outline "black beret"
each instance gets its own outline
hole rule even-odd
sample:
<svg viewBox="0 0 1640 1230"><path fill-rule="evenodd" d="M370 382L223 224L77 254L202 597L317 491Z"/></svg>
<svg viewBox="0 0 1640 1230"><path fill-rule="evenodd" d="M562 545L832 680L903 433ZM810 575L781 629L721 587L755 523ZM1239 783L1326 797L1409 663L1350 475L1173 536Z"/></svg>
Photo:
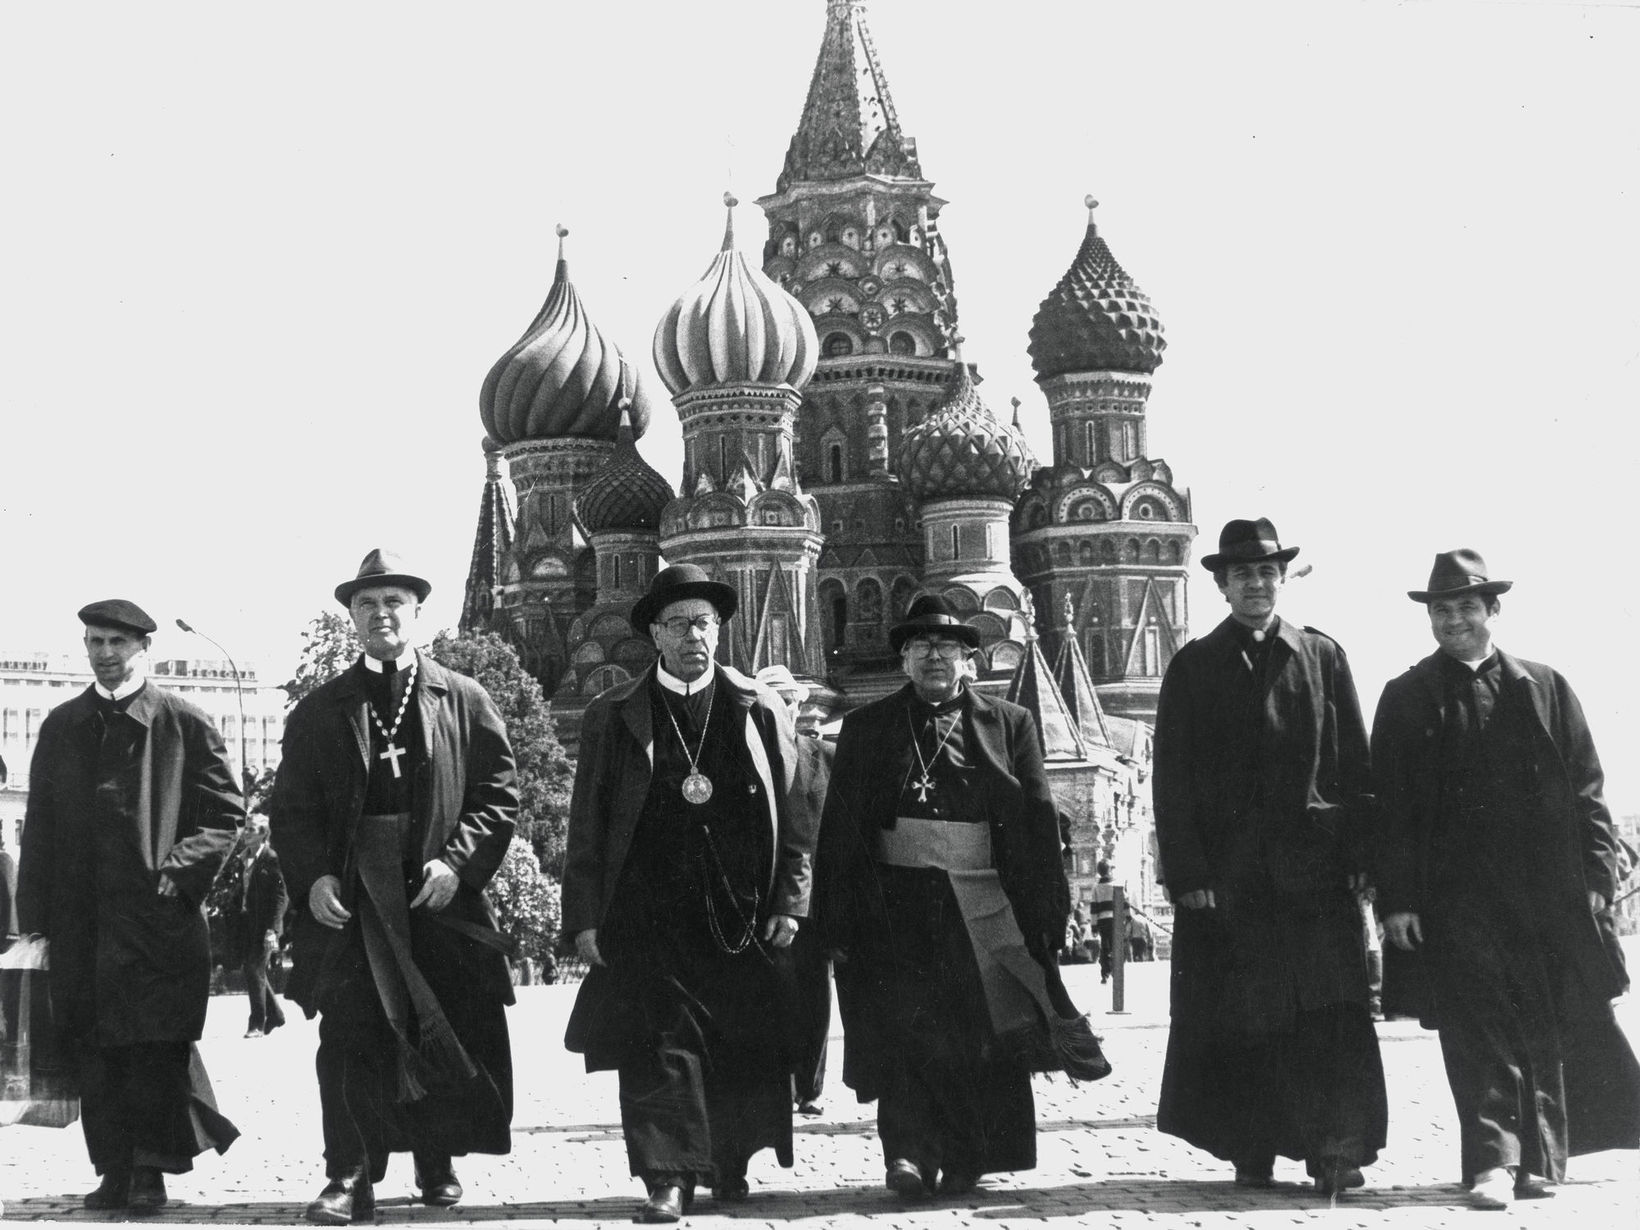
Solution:
<svg viewBox="0 0 1640 1230"><path fill-rule="evenodd" d="M144 636L154 633L158 627L149 615L134 603L121 599L108 599L92 603L78 610L78 618L87 626L120 628Z"/></svg>

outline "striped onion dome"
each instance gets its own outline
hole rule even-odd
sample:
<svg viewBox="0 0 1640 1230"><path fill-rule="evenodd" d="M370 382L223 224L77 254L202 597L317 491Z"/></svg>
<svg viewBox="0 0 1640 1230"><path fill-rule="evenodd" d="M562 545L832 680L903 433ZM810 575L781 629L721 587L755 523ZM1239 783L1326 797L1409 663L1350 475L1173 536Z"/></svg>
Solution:
<svg viewBox="0 0 1640 1230"><path fill-rule="evenodd" d="M733 208L738 203L731 194L724 194L729 213L722 248L699 282L674 303L657 327L653 345L654 360L664 383L674 396L699 388L725 384L803 385L813 373L818 355L818 341L811 317L803 305L747 261L733 246Z"/></svg>
<svg viewBox="0 0 1640 1230"><path fill-rule="evenodd" d="M1040 306L1030 329L1028 350L1039 381L1067 373L1105 370L1152 373L1161 362L1166 345L1163 326L1150 301L1117 261L1092 220L1097 201L1088 196L1089 221L1083 242L1074 262Z"/></svg>
<svg viewBox="0 0 1640 1230"><path fill-rule="evenodd" d="M898 472L907 491L917 500L985 496L1015 499L1024 488L1035 464L1018 427L1000 423L979 396L959 349L945 398L927 418L903 431L898 459Z"/></svg>
<svg viewBox="0 0 1640 1230"><path fill-rule="evenodd" d="M480 416L490 437L502 446L523 441L574 438L614 440L620 420L619 402L629 398L634 434L641 437L650 422L650 406L636 370L593 324L568 276L562 245L568 230L558 226L559 250L554 281L544 304L524 335L495 363L485 379L480 396Z"/></svg>
<svg viewBox="0 0 1640 1230"><path fill-rule="evenodd" d="M574 507L576 516L589 536L605 530L658 530L662 510L674 497L674 492L662 475L645 462L638 452L627 409L624 402L614 452L576 496Z"/></svg>

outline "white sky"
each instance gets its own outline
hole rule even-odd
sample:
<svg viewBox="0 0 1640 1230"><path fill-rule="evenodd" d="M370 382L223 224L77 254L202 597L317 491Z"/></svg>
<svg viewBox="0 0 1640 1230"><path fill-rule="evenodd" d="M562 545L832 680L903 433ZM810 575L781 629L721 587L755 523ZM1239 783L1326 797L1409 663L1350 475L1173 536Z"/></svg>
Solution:
<svg viewBox="0 0 1640 1230"><path fill-rule="evenodd" d="M584 1L528 4L16 4L0 7L0 154L6 174L0 301L0 540L6 568L0 647L73 650L81 604L116 593L140 601L166 626L180 614L277 679L293 665L300 629L377 541L414 554L435 584L428 623L456 621L482 483L477 396L487 370L529 324L552 280L555 222L568 225L571 274L600 329L647 370L654 323L716 253L724 187L738 192L741 245L755 257L765 232L752 200L773 190L820 42L823 0ZM1328 630L1349 649L1369 716L1382 682L1434 647L1407 589L1422 587L1435 551L1469 544L1518 585L1506 601L1499 642L1562 668L1584 699L1620 811L1640 810L1632 629L1637 597L1631 526L1640 469L1631 418L1640 407L1639 8L1557 3L941 3L877 0L869 17L901 119L941 197L964 334L994 411L1020 396L1038 454L1048 456L1046 409L1024 352L1032 314L1078 249L1086 191L1099 196L1101 233L1160 310L1170 344L1151 399L1151 449L1193 493L1199 558L1228 517L1269 515L1316 572L1292 588L1282 613ZM677 422L663 403L642 451L674 483L681 469ZM1225 610L1205 573L1192 569L1193 628L1204 633ZM161 655L215 655L174 631L155 645Z"/></svg>

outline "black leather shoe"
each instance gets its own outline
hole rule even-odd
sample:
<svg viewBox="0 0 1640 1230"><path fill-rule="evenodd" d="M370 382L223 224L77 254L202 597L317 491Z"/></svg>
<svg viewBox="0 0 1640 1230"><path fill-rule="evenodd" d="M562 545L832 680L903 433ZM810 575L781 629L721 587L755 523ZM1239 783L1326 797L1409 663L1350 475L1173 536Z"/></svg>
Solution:
<svg viewBox="0 0 1640 1230"><path fill-rule="evenodd" d="M933 1185L916 1164L905 1158L896 1158L886 1163L885 1184L888 1189L905 1200L921 1200L931 1193Z"/></svg>
<svg viewBox="0 0 1640 1230"><path fill-rule="evenodd" d="M749 1194L749 1183L743 1171L739 1173L724 1173L711 1189L714 1200L732 1202L747 1200Z"/></svg>
<svg viewBox="0 0 1640 1230"><path fill-rule="evenodd" d="M345 1175L332 1178L316 1199L307 1206L306 1219L311 1223L323 1225L342 1225L373 1220L375 1208L373 1185L364 1168L360 1168Z"/></svg>
<svg viewBox="0 0 1640 1230"><path fill-rule="evenodd" d="M685 1208L684 1190L679 1184L663 1183L652 1188L649 1196L640 1207L637 1221L644 1223L675 1223L681 1219Z"/></svg>
<svg viewBox="0 0 1640 1230"><path fill-rule="evenodd" d="M1325 1196L1336 1196L1348 1190L1364 1186L1364 1176L1360 1168L1341 1158L1331 1157L1323 1160L1319 1172L1314 1178L1315 1187L1318 1193Z"/></svg>
<svg viewBox="0 0 1640 1230"><path fill-rule="evenodd" d="M979 1176L963 1171L946 1170L942 1173L938 1185L938 1193L945 1196L964 1196L974 1191L979 1181Z"/></svg>
<svg viewBox="0 0 1640 1230"><path fill-rule="evenodd" d="M133 1214L146 1214L155 1212L164 1207L168 1202L163 1173L153 1166L135 1166L132 1171L126 1208Z"/></svg>
<svg viewBox="0 0 1640 1230"><path fill-rule="evenodd" d="M127 1208L132 1174L128 1171L109 1171L102 1175L98 1187L83 1197L82 1204L86 1210L101 1211Z"/></svg>
<svg viewBox="0 0 1640 1230"><path fill-rule="evenodd" d="M423 1155L415 1157L415 1176L422 1202L430 1206L446 1207L456 1204L463 1196L463 1189L455 1174L449 1156L435 1157Z"/></svg>

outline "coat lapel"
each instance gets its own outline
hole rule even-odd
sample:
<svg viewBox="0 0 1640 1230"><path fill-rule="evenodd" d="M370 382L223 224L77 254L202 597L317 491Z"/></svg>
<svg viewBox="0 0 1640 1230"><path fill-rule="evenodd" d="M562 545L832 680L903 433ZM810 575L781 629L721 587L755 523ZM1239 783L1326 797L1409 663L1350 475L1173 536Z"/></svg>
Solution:
<svg viewBox="0 0 1640 1230"><path fill-rule="evenodd" d="M338 686L334 694L335 703L342 711L353 733L359 766L368 774L369 730L369 702L360 684L358 673L364 669L361 658L339 677Z"/></svg>
<svg viewBox="0 0 1640 1230"><path fill-rule="evenodd" d="M654 753L649 684L654 675L654 666L639 677L638 684L620 703L620 712L622 719L646 757L651 776L654 769Z"/></svg>

